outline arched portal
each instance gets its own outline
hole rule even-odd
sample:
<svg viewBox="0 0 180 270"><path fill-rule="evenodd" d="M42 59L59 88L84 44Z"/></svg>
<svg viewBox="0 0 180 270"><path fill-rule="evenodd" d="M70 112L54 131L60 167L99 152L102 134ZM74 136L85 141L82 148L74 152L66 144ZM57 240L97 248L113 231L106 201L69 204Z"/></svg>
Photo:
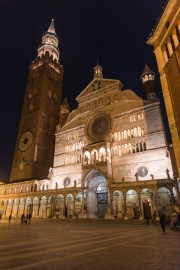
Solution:
<svg viewBox="0 0 180 270"><path fill-rule="evenodd" d="M104 218L106 209L108 206L108 190L106 186L106 180L102 173L97 170L93 170L88 173L88 174L85 179L85 193L84 204L84 208L86 211L89 218Z"/></svg>

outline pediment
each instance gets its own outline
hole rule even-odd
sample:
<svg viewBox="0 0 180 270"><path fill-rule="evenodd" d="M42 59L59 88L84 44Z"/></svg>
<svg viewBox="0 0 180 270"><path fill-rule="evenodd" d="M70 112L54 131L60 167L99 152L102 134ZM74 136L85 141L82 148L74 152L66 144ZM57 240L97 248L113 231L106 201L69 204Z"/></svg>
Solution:
<svg viewBox="0 0 180 270"><path fill-rule="evenodd" d="M88 85L76 98L76 99L79 103L89 99L93 98L97 95L98 95L104 91L110 91L116 87L119 87L120 90L122 87L122 85L120 81L118 80L108 79L98 78L94 78Z"/></svg>

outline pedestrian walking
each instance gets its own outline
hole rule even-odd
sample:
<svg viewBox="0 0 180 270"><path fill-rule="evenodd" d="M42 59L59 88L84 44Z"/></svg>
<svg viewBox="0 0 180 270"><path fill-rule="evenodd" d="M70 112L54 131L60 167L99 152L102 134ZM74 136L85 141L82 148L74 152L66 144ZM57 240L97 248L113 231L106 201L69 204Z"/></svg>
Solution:
<svg viewBox="0 0 180 270"><path fill-rule="evenodd" d="M165 234L165 228L166 224L165 217L167 217L163 214L165 213L163 213L160 218L160 224L163 231Z"/></svg>
<svg viewBox="0 0 180 270"><path fill-rule="evenodd" d="M11 213L9 216L9 224L11 220Z"/></svg>
<svg viewBox="0 0 180 270"><path fill-rule="evenodd" d="M23 224L24 220L24 216L25 218L24 214L24 212L21 217L21 224Z"/></svg>
<svg viewBox="0 0 180 270"><path fill-rule="evenodd" d="M28 224L31 224L31 219L32 215L30 214L29 213L28 220Z"/></svg>
<svg viewBox="0 0 180 270"><path fill-rule="evenodd" d="M25 224L27 224L28 220L28 215L26 215L24 221Z"/></svg>
<svg viewBox="0 0 180 270"><path fill-rule="evenodd" d="M149 225L149 217L146 213L145 220L146 218L146 224Z"/></svg>

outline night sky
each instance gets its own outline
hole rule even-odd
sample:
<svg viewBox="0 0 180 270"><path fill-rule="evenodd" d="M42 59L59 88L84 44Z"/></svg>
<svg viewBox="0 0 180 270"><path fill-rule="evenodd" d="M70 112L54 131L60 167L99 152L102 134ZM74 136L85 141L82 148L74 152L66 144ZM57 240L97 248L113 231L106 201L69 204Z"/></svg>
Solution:
<svg viewBox="0 0 180 270"><path fill-rule="evenodd" d="M147 45L146 41L162 12L162 7L166 5L166 0L88 0L3 0L2 2L1 54L0 60L1 74L0 123L1 130L0 135L0 178L5 177L9 177L19 125L25 90L30 62L37 57L37 50L38 46L41 42L43 33L47 31L54 16L56 33L59 37L60 62L64 67L63 98L66 96L72 109L75 109L77 105L75 99L93 78L93 69L96 64L98 57L100 65L103 67L103 78L118 79L123 83L123 89L132 89L138 96L143 97L142 86L140 77L146 63L155 72L158 92L158 95L161 101L164 120L168 139L170 137L161 90L155 56L153 52L153 46Z"/></svg>

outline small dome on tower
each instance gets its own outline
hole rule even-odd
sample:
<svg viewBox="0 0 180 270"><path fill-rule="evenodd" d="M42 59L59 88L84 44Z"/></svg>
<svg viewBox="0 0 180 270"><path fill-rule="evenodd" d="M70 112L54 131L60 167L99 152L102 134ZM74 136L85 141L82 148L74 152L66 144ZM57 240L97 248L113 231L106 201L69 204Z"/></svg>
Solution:
<svg viewBox="0 0 180 270"><path fill-rule="evenodd" d="M149 68L147 64L146 63L142 74L140 78L142 81L143 82L148 81L146 80L151 80L155 78L155 73Z"/></svg>
<svg viewBox="0 0 180 270"><path fill-rule="evenodd" d="M142 81L143 90L145 98L151 101L156 101L157 99L157 94L155 78L155 73L149 68L147 64L146 64L144 68L143 72L140 78Z"/></svg>
<svg viewBox="0 0 180 270"><path fill-rule="evenodd" d="M68 105L70 108L68 101L66 97L65 98L61 105Z"/></svg>
<svg viewBox="0 0 180 270"><path fill-rule="evenodd" d="M103 77L102 72L103 69L102 68L99 64L98 58L97 60L97 64L94 68L94 78L102 78Z"/></svg>

